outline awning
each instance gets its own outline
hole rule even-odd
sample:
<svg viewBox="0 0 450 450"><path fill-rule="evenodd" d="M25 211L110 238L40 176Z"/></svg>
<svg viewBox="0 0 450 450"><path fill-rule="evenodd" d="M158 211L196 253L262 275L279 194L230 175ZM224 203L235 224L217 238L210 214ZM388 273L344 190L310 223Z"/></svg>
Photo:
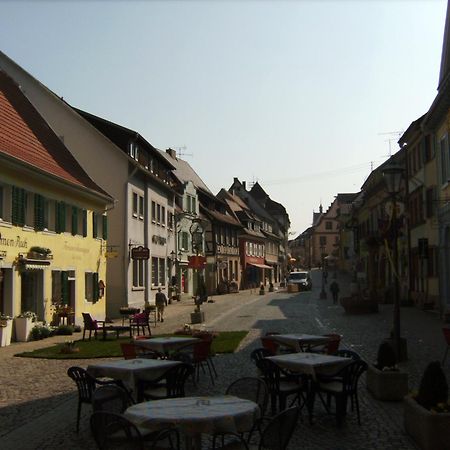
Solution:
<svg viewBox="0 0 450 450"><path fill-rule="evenodd" d="M22 258L18 261L21 263L23 268L27 270L42 270L46 268L50 265L50 261L46 260L31 259L23 258Z"/></svg>
<svg viewBox="0 0 450 450"><path fill-rule="evenodd" d="M263 264L250 263L248 264L259 268L269 269L272 269L272 266L270 266Z"/></svg>

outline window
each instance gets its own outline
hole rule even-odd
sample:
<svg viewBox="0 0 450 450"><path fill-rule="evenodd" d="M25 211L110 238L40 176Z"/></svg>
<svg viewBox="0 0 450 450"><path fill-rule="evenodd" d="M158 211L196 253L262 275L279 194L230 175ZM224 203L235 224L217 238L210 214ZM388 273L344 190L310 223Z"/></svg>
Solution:
<svg viewBox="0 0 450 450"><path fill-rule="evenodd" d="M52 271L52 303L62 303L67 305L69 302L69 272L65 271Z"/></svg>
<svg viewBox="0 0 450 450"><path fill-rule="evenodd" d="M134 159L137 161L138 161L139 157L139 148L137 144L133 142L131 142L129 146L129 155Z"/></svg>
<svg viewBox="0 0 450 450"><path fill-rule="evenodd" d="M134 218L138 218L139 220L143 220L144 218L144 197L133 191L132 196L132 214Z"/></svg>
<svg viewBox="0 0 450 450"><path fill-rule="evenodd" d="M332 230L332 222L330 221L326 221L325 224L325 229L328 230Z"/></svg>
<svg viewBox="0 0 450 450"><path fill-rule="evenodd" d="M162 206L161 209L161 223L164 227L165 226L166 220L166 210L164 206Z"/></svg>
<svg viewBox="0 0 450 450"><path fill-rule="evenodd" d="M189 246L189 237L188 232L184 231L183 230L180 234L180 240L179 245L181 250L186 251L188 250Z"/></svg>
<svg viewBox="0 0 450 450"><path fill-rule="evenodd" d="M25 225L26 196L26 193L24 189L13 186L12 193L12 221L13 225L21 226Z"/></svg>
<svg viewBox="0 0 450 450"><path fill-rule="evenodd" d="M168 211L167 212L167 221L168 227L169 229L173 229L174 221L174 214Z"/></svg>
<svg viewBox="0 0 450 450"><path fill-rule="evenodd" d="M93 212L92 214L92 218L93 234L92 233L94 239L98 237L98 217L97 213Z"/></svg>
<svg viewBox="0 0 450 450"><path fill-rule="evenodd" d="M108 230L108 226L107 217L106 215L102 215L102 238L105 240L107 240Z"/></svg>
<svg viewBox="0 0 450 450"><path fill-rule="evenodd" d="M141 260L135 259L132 264L133 274L133 283L132 281L133 288L143 288L144 286L144 260Z"/></svg>
<svg viewBox="0 0 450 450"><path fill-rule="evenodd" d="M55 205L55 230L57 233L61 233L66 231L66 204L63 202L56 202Z"/></svg>
<svg viewBox="0 0 450 450"><path fill-rule="evenodd" d="M92 272L86 272L85 275L85 297L86 301L92 302L94 303L99 299L98 280L98 273Z"/></svg>
<svg viewBox="0 0 450 450"><path fill-rule="evenodd" d="M165 259L163 258L159 258L159 268L158 266L159 274L159 284L160 286L164 286L165 284Z"/></svg>
<svg viewBox="0 0 450 450"><path fill-rule="evenodd" d="M152 218L151 218L153 223L157 222L156 221L156 204L153 200L151 204L152 210Z"/></svg>
<svg viewBox="0 0 450 450"><path fill-rule="evenodd" d="M83 237L87 237L87 210L83 209L82 214L82 233Z"/></svg>
<svg viewBox="0 0 450 450"><path fill-rule="evenodd" d="M327 242L327 236L320 236L319 239L320 246L326 246Z"/></svg>
<svg viewBox="0 0 450 450"><path fill-rule="evenodd" d="M186 198L186 211L193 214L196 214L196 198L190 195L187 195Z"/></svg>
<svg viewBox="0 0 450 450"><path fill-rule="evenodd" d="M157 223L160 224L161 222L161 205L157 204L156 206L157 210Z"/></svg>
<svg viewBox="0 0 450 450"><path fill-rule="evenodd" d="M138 194L134 192L132 194L133 199L132 200L132 211L133 217L138 217Z"/></svg>
<svg viewBox="0 0 450 450"><path fill-rule="evenodd" d="M441 169L441 183L444 184L448 181L448 155L448 136L446 135L440 139L440 147Z"/></svg>
<svg viewBox="0 0 450 450"><path fill-rule="evenodd" d="M74 235L78 234L78 211L79 211L77 207L73 206L72 207L71 226L71 234Z"/></svg>
<svg viewBox="0 0 450 450"><path fill-rule="evenodd" d="M166 273L165 260L164 258L152 257L152 286L156 287L157 286L161 286L165 285L166 281Z"/></svg>
<svg viewBox="0 0 450 450"><path fill-rule="evenodd" d="M48 208L47 207L48 205L46 199L42 196L38 194L34 194L34 228L37 230L43 230L48 228L48 217L47 212Z"/></svg>
<svg viewBox="0 0 450 450"><path fill-rule="evenodd" d="M141 195L139 195L139 212L138 210L139 219L142 220L144 219L144 197Z"/></svg>

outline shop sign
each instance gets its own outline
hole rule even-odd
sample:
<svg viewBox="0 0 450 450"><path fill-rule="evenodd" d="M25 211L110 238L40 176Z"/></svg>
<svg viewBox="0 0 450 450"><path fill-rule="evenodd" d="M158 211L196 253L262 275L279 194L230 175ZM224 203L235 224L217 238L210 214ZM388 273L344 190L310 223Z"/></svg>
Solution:
<svg viewBox="0 0 450 450"><path fill-rule="evenodd" d="M27 248L28 246L27 239L22 239L19 235L14 238L10 238L4 237L0 232L0 245L3 246L10 247L23 248Z"/></svg>
<svg viewBox="0 0 450 450"><path fill-rule="evenodd" d="M188 259L188 268L198 269L202 269L205 267L206 263L206 257L202 256L189 256Z"/></svg>
<svg viewBox="0 0 450 450"><path fill-rule="evenodd" d="M234 255L238 255L239 253L239 249L236 247L231 247L223 245L217 245L217 253L219 254Z"/></svg>
<svg viewBox="0 0 450 450"><path fill-rule="evenodd" d="M161 245L165 245L167 241L168 240L164 237L157 235L153 235L152 238L152 243Z"/></svg>
<svg viewBox="0 0 450 450"><path fill-rule="evenodd" d="M148 247L139 246L137 247L132 248L131 253L131 258L134 260L148 260L150 256L150 252Z"/></svg>

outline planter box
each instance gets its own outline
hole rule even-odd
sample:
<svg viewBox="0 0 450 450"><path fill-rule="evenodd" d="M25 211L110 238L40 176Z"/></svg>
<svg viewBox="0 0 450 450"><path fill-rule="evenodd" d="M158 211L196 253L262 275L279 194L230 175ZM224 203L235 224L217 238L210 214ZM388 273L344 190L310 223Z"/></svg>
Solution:
<svg viewBox="0 0 450 450"><path fill-rule="evenodd" d="M298 285L296 284L290 283L287 285L287 289L288 293L292 293L300 291L298 289Z"/></svg>
<svg viewBox="0 0 450 450"><path fill-rule="evenodd" d="M5 320L1 322L6 326L0 326L0 347L2 347L10 345L11 341L12 333L12 320Z"/></svg>
<svg viewBox="0 0 450 450"><path fill-rule="evenodd" d="M408 375L406 372L398 371L381 371L374 366L369 364L367 372L366 381L367 388L376 399L390 401L400 401L408 394Z"/></svg>
<svg viewBox="0 0 450 450"><path fill-rule="evenodd" d="M24 342L28 341L28 339L30 332L34 325L32 319L25 317L17 317L14 319L15 325L15 340L19 342Z"/></svg>
<svg viewBox="0 0 450 450"><path fill-rule="evenodd" d="M419 447L423 450L450 450L450 413L433 413L422 407L412 397L405 397L404 402L404 424L406 432L410 435Z"/></svg>
<svg viewBox="0 0 450 450"><path fill-rule="evenodd" d="M191 323L194 324L199 323L203 323L205 320L205 313L202 311L198 312L195 312L191 313Z"/></svg>

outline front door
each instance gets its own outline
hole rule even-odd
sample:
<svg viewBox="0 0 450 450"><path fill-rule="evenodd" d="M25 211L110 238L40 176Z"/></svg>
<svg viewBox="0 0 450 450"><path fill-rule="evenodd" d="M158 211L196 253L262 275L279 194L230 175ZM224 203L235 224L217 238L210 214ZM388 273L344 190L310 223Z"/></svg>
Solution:
<svg viewBox="0 0 450 450"><path fill-rule="evenodd" d="M43 270L24 270L21 275L21 312L28 311L36 312L39 320L44 320L43 295Z"/></svg>

